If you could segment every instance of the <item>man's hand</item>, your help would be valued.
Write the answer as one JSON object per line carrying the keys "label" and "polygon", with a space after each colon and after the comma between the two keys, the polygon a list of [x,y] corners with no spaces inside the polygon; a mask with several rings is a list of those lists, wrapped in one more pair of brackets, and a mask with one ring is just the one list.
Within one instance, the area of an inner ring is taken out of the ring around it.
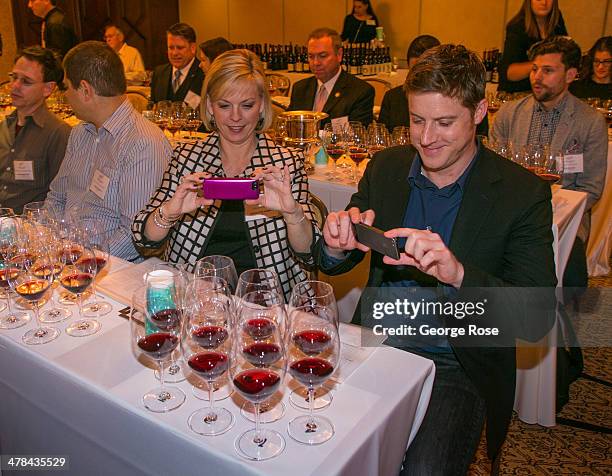
{"label": "man's hand", "polygon": [[382,259],[384,263],[394,265],[406,265],[413,266],[425,273],[434,277],[443,283],[451,285],[457,289],[461,286],[464,275],[464,268],[445,244],[439,235],[428,230],[421,230],[409,228],[397,228],[385,232],[385,236],[393,238],[398,237],[406,237],[406,243],[398,261],[386,256]]}
{"label": "man's hand", "polygon": [[358,223],[363,223],[368,225],[372,225],[375,215],[374,210],[368,210],[362,213],[355,206],[347,211],[332,212],[328,216],[323,229],[323,234],[328,250],[332,256],[338,256],[341,251],[349,251],[354,249],[358,249],[365,252],[369,251],[369,248],[359,243],[356,239],[353,224]]}

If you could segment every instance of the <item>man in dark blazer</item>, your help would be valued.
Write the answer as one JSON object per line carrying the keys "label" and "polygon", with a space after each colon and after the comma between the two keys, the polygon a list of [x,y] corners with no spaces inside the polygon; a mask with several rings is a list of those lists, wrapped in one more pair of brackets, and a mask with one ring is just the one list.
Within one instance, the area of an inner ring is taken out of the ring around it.
{"label": "man in dark blazer", "polygon": [[56,0],[30,0],[27,5],[37,17],[42,18],[41,27],[41,46],[55,51],[62,57],[78,42],[72,26],[68,23],[64,12],[56,6]]}
{"label": "man in dark blazer", "polygon": [[167,31],[167,42],[169,63],[155,67],[151,81],[151,102],[156,103],[163,100],[176,101],[184,101],[192,107],[197,108],[200,102],[204,75],[199,66],[199,61],[196,57],[196,34],[192,27],[184,23],[178,23],[171,26]]}
{"label": "man in dark blazer", "polygon": [[313,110],[325,112],[330,116],[321,123],[322,127],[333,118],[347,117],[349,121],[361,121],[366,127],[373,119],[373,111],[375,91],[371,85],[342,70],[341,66],[343,50],[340,37],[336,31],[328,28],[320,28],[310,33],[308,41],[308,53],[310,68],[314,76],[299,81],[293,85],[289,110]]}
{"label": "man in dark blazer", "polygon": [[[517,336],[534,340],[548,333],[554,319],[554,288],[556,284],[553,250],[551,188],[530,172],[488,150],[475,140],[476,126],[486,114],[485,69],[477,55],[461,46],[443,45],[427,51],[410,72],[406,82],[410,102],[412,146],[394,147],[381,152],[370,162],[346,211],[330,214],[324,226],[324,242],[320,241],[316,251],[322,271],[333,275],[346,272],[360,262],[369,248],[357,242],[353,224],[361,222],[385,230],[385,236],[399,239],[400,257],[399,261],[372,251],[368,288],[363,296],[353,321],[373,328],[372,323],[387,323],[395,321],[378,321],[367,295],[383,298],[409,297],[412,293],[432,293],[434,298],[447,299],[446,304],[472,302],[474,296],[487,296],[491,301],[484,305],[486,312],[475,321],[456,313],[439,318],[422,312],[400,320],[419,329],[415,337],[396,338],[395,346],[434,360],[437,375],[425,419],[406,454],[402,474],[465,474],[476,450],[485,419],[488,454],[496,468],[513,409],[516,368],[514,340]],[[443,330],[463,328],[476,321],[481,326],[494,325],[504,337],[494,338],[440,336],[424,339],[423,325]],[[539,306],[536,312],[529,308],[530,304]]]}

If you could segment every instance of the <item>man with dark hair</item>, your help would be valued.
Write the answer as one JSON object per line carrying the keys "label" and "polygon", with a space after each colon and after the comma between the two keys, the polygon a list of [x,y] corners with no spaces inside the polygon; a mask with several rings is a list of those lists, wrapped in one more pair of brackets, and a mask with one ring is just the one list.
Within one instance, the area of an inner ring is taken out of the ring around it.
{"label": "man with dark hair", "polygon": [[151,102],[155,103],[163,100],[178,101],[184,101],[195,109],[199,106],[204,75],[199,66],[199,62],[196,57],[196,34],[192,27],[184,23],[178,23],[171,26],[167,31],[167,43],[169,63],[158,66],[154,70],[151,82]]}
{"label": "man with dark hair", "polygon": [[512,142],[513,147],[520,149],[526,146],[545,147],[565,154],[565,168],[562,181],[563,188],[582,191],[588,194],[585,214],[577,236],[584,244],[587,240],[590,226],[590,210],[600,197],[605,182],[608,141],[606,124],[603,116],[574,96],[567,90],[577,75],[581,59],[581,48],[569,37],[556,36],[534,44],[528,52],[529,60],[533,63],[530,78],[533,94],[516,101],[505,103],[498,112],[491,133],[491,140],[497,142]]}
{"label": "man with dark hair", "polygon": [[42,19],[41,26],[41,44],[43,48],[48,48],[56,51],[63,57],[70,48],[77,44],[77,39],[72,27],[67,23],[64,12],[56,6],[56,0],[29,0],[28,6],[36,16]]}
{"label": "man with dark hair", "polygon": [[85,122],[74,127],[67,147],[65,159],[52,184],[46,201],[65,213],[77,208],[81,216],[98,220],[109,241],[111,254],[130,261],[138,260],[139,256],[132,242],[130,227],[134,215],[148,203],[149,198],[160,182],[171,152],[170,146],[162,131],[135,110],[125,96],[126,84],[121,60],[113,50],[102,42],[88,41],[80,44],[69,51],[64,60],[66,96],[77,117]]}
{"label": "man with dark hair", "polygon": [[24,49],[17,57],[12,71],[9,75],[12,101],[15,110],[0,123],[0,193],[0,207],[8,207],[20,214],[24,205],[30,202],[44,200],[48,192],[50,183],[57,173],[63,159],[71,128],[47,109],[45,101],[63,80],[63,71],[58,57],[50,50],[36,46]]}
{"label": "man with dark hair", "polygon": [[293,85],[289,110],[306,110],[321,111],[326,113],[330,116],[321,122],[321,127],[335,118],[345,118],[349,121],[361,121],[366,127],[373,119],[373,109],[375,92],[373,87],[366,82],[342,70],[341,66],[343,51],[341,40],[337,32],[329,28],[320,28],[315,30],[309,35],[307,48],[310,69],[314,76],[299,81]]}
{"label": "man with dark hair", "polygon": [[146,77],[145,68],[142,58],[139,51],[125,42],[125,37],[123,31],[115,25],[110,24],[105,27],[104,38],[105,42],[117,53],[123,63],[125,76],[128,84],[142,84]]}
{"label": "man with dark hair", "polygon": [[[482,146],[476,139],[476,127],[487,112],[484,66],[476,54],[459,45],[442,45],[427,51],[410,70],[405,84],[410,103],[410,130],[412,146],[397,146],[381,152],[370,162],[346,210],[329,214],[317,252],[322,271],[334,275],[349,271],[362,260],[369,248],[357,241],[354,226],[360,222],[384,230],[385,237],[398,239],[399,260],[372,251],[368,287],[363,295],[353,321],[369,327],[394,321],[373,321],[368,302],[389,304],[406,299],[416,303],[476,304],[471,296],[492,296],[476,324],[494,323],[505,336],[498,340],[453,336],[445,331],[469,326],[461,315],[432,315],[420,310],[411,315],[396,313],[400,324],[409,323],[417,332],[393,338],[392,345],[433,360],[437,367],[430,403],[421,428],[406,453],[402,474],[466,474],[479,442],[485,418],[488,454],[496,467],[513,409],[516,367],[514,341],[517,335],[537,340],[549,330],[554,317],[554,288],[556,283],[552,244],[551,187],[528,171]],[[537,315],[527,315],[527,286],[544,288]],[[437,331],[434,336],[422,330],[433,328]]]}

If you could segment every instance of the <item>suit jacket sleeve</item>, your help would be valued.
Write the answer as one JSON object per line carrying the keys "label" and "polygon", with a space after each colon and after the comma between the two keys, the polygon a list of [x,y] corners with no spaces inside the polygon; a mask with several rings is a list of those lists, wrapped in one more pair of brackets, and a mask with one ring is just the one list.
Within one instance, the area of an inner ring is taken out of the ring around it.
{"label": "suit jacket sleeve", "polygon": [[158,92],[160,77],[160,69],[156,68],[153,73],[151,79],[151,103],[154,104],[158,102],[159,101]]}
{"label": "suit jacket sleeve", "polygon": [[503,143],[508,141],[510,136],[510,126],[511,118],[510,103],[506,103],[501,107],[497,113],[494,121],[492,127],[489,128],[489,141],[492,143]]}
{"label": "suit jacket sleeve", "polygon": [[362,123],[367,127],[373,120],[373,111],[375,92],[373,87],[367,84],[362,93],[356,98],[349,115],[349,121],[358,121]]}
{"label": "suit jacket sleeve", "polygon": [[384,124],[391,133],[392,127],[390,114],[392,106],[391,90],[386,92],[383,98],[379,114],[379,118],[378,122]]}

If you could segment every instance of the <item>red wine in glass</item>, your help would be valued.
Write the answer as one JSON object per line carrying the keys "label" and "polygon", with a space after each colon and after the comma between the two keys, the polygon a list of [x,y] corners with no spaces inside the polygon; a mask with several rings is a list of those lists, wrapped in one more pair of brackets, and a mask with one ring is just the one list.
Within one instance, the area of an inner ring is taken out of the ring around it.
{"label": "red wine in glass", "polygon": [[62,277],[60,281],[63,287],[70,292],[74,294],[81,294],[92,282],[94,278],[93,274],[89,273],[72,273],[66,275]]}
{"label": "red wine in glass", "polygon": [[80,259],[76,262],[77,265],[91,268],[95,263],[98,274],[102,270],[107,263],[106,259],[102,257],[96,256],[98,257],[88,257]]}
{"label": "red wine in glass", "polygon": [[226,354],[219,352],[202,352],[191,356],[188,361],[188,365],[199,375],[208,381],[214,381],[226,372],[229,367],[229,359]]}
{"label": "red wine in glass", "polygon": [[50,284],[48,280],[40,279],[32,279],[19,284],[15,288],[15,292],[25,299],[29,301],[35,302],[42,298],[43,295],[46,291],[49,288]]}
{"label": "red wine in glass", "polygon": [[14,281],[17,277],[19,273],[19,269],[15,268],[5,268],[0,270],[0,288],[5,290],[10,287],[9,280]]}
{"label": "red wine in glass", "polygon": [[258,369],[249,369],[241,372],[234,377],[233,382],[236,388],[244,398],[252,402],[257,403],[264,401],[275,393],[280,385],[281,380],[279,375],[273,371],[268,369]]}
{"label": "red wine in glass", "polygon": [[47,279],[52,273],[54,279],[61,273],[62,267],[60,263],[56,263],[52,265],[49,264],[37,266],[32,269],[32,274],[38,277]]}
{"label": "red wine in glass", "polygon": [[205,349],[214,349],[218,347],[226,341],[228,337],[228,333],[225,327],[208,325],[210,326],[200,326],[192,331],[192,338],[199,346]]}
{"label": "red wine in glass", "polygon": [[269,366],[278,361],[282,356],[280,347],[277,344],[265,342],[256,342],[246,346],[242,350],[243,354],[246,360],[257,367]]}
{"label": "red wine in glass", "polygon": [[319,354],[328,348],[331,343],[331,336],[324,331],[316,330],[304,330],[294,335],[293,340],[297,347],[305,354],[311,356]]}
{"label": "red wine in glass", "polygon": [[352,160],[358,165],[369,156],[367,150],[364,148],[360,148],[355,151],[354,152],[351,148],[350,152],[350,155]]}
{"label": "red wine in glass", "polygon": [[82,250],[78,247],[74,246],[69,247],[71,248],[63,249],[59,254],[59,259],[67,264],[67,265],[71,265],[78,261],[82,254]]}
{"label": "red wine in glass", "polygon": [[138,347],[146,354],[156,360],[161,360],[169,356],[177,347],[179,341],[178,337],[173,334],[165,332],[160,332],[147,335],[139,339],[137,342]]}
{"label": "red wine in glass", "polygon": [[270,337],[274,331],[276,327],[275,323],[271,319],[263,318],[255,318],[247,320],[243,327],[247,334],[254,339],[258,339],[262,340]]}
{"label": "red wine in glass", "polygon": [[289,370],[290,374],[303,385],[309,387],[317,386],[321,385],[334,370],[333,366],[326,360],[315,357],[309,357],[295,361],[290,365]]}
{"label": "red wine in glass", "polygon": [[164,330],[170,330],[175,328],[179,325],[180,319],[180,312],[176,309],[166,309],[157,312],[151,315],[150,319],[153,324],[159,329]]}
{"label": "red wine in glass", "polygon": [[344,154],[345,150],[341,148],[337,147],[333,147],[331,146],[326,149],[327,155],[335,162]]}
{"label": "red wine in glass", "polygon": [[550,183],[555,183],[559,181],[561,177],[560,174],[549,173],[543,172],[545,173],[538,173],[538,176],[542,179]]}

